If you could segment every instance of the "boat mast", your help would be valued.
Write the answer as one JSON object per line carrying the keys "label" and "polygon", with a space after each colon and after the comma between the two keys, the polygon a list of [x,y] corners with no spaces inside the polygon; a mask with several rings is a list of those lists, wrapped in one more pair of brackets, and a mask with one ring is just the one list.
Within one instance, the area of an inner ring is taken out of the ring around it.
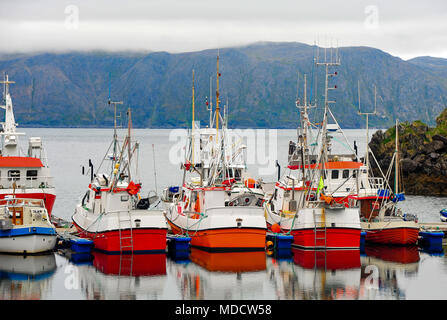
{"label": "boat mast", "polygon": [[131,129],[132,125],[131,114],[131,109],[129,106],[128,111],[128,142],[127,140],[128,146],[128,180],[130,183],[131,179],[131,169],[130,165],[131,157]]}
{"label": "boat mast", "polygon": [[399,171],[399,147],[398,128],[398,121],[396,118],[396,132],[395,151],[395,155],[396,153],[395,160],[395,194],[397,195],[399,191],[398,181]]}
{"label": "boat mast", "polygon": [[338,55],[338,49],[336,50],[334,60],[332,54],[332,47],[331,50],[331,57],[330,61],[327,60],[326,55],[326,47],[325,50],[325,58],[323,62],[318,61],[319,57],[318,50],[317,46],[317,53],[316,66],[321,65],[325,66],[325,77],[324,110],[324,114],[322,126],[322,145],[320,155],[320,163],[322,164],[320,177],[322,177],[323,173],[326,169],[325,167],[328,160],[328,135],[327,126],[329,110],[329,104],[336,102],[328,99],[328,91],[336,89],[336,86],[332,87],[329,87],[329,78],[337,75],[337,72],[329,73],[329,67],[336,66],[340,66],[340,59]]}
{"label": "boat mast", "polygon": [[376,115],[376,86],[374,86],[374,111],[373,113],[361,112],[360,95],[360,81],[358,81],[358,93],[359,105],[359,109],[358,114],[361,115],[365,115],[366,117],[366,151],[365,160],[365,164],[369,169],[369,115]]}
{"label": "boat mast", "polygon": [[4,84],[4,97],[5,103],[4,107],[2,104],[1,108],[5,109],[5,115],[4,130],[5,134],[14,134],[16,130],[16,124],[14,115],[13,110],[12,101],[11,97],[9,93],[9,85],[15,83],[15,81],[9,81],[9,77],[6,73],[4,81],[0,81],[0,83]]}
{"label": "boat mast", "polygon": [[219,137],[219,117],[220,111],[219,102],[220,104],[219,97],[219,79],[220,75],[219,70],[219,53],[218,51],[216,67],[217,71],[216,80],[216,143],[218,143]]}
{"label": "boat mast", "polygon": [[210,92],[209,96],[210,96],[209,108],[207,107],[208,112],[209,110],[209,118],[210,116],[209,124],[209,128],[212,128],[213,121],[212,118],[213,117],[212,112],[212,78],[210,75]]}
{"label": "boat mast", "polygon": [[191,136],[192,148],[191,161],[193,167],[194,165],[194,129],[195,123],[194,125],[195,119],[195,100],[194,75],[194,68],[192,71],[192,127]]}
{"label": "boat mast", "polygon": [[117,155],[118,140],[117,135],[117,105],[121,105],[124,103],[121,101],[110,101],[110,98],[108,104],[113,104],[114,106],[114,132],[113,139],[114,143],[113,152],[113,161],[116,161]]}

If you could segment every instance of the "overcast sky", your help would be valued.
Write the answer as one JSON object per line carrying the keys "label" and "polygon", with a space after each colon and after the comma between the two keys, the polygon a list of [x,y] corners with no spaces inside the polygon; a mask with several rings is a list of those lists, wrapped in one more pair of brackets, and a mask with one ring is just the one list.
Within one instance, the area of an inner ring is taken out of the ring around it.
{"label": "overcast sky", "polygon": [[119,51],[124,50],[142,50],[180,52],[247,44],[259,41],[293,41],[313,44],[317,39],[320,46],[360,46],[372,46],[404,59],[427,55],[447,58],[447,0],[415,1],[394,0],[380,1],[346,0],[309,1],[291,0],[228,0],[223,1],[205,0],[145,0],[75,0],[71,1],[57,0],[0,0],[0,52],[89,50],[94,49]]}

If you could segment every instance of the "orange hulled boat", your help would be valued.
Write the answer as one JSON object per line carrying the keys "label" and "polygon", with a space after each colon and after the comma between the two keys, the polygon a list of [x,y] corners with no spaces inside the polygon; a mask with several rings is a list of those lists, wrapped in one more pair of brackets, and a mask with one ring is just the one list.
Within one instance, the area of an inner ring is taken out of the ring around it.
{"label": "orange hulled boat", "polygon": [[[219,57],[217,57],[217,77],[216,106],[214,117],[209,128],[201,129],[194,121],[194,84],[193,88],[193,123],[183,167],[184,172],[181,190],[176,196],[175,200],[168,204],[165,215],[173,233],[178,234],[185,234],[191,238],[191,246],[209,251],[263,251],[265,247],[266,225],[262,204],[263,193],[259,193],[257,184],[247,176],[245,162],[242,156],[244,147],[241,143],[241,139],[234,143],[236,136],[226,128],[226,119],[221,116],[219,104]],[[218,128],[221,122],[223,127]]]}

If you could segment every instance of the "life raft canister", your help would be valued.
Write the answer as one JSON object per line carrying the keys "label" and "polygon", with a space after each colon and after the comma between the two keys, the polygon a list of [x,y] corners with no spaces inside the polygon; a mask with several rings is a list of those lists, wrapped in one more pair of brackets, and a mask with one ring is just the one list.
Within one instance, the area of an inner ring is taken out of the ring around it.
{"label": "life raft canister", "polygon": [[248,178],[244,180],[244,183],[246,187],[251,188],[256,188],[257,186],[257,181],[254,179],[252,178]]}

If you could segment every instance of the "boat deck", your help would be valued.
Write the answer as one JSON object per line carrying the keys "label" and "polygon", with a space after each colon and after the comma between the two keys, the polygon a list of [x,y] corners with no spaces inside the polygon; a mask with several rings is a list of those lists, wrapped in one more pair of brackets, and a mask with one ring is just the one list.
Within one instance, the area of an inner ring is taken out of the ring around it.
{"label": "boat deck", "polygon": [[445,233],[444,238],[446,238],[447,236],[447,223],[441,222],[431,222],[429,223],[419,223],[420,229],[420,231],[429,230],[439,231],[443,231]]}

